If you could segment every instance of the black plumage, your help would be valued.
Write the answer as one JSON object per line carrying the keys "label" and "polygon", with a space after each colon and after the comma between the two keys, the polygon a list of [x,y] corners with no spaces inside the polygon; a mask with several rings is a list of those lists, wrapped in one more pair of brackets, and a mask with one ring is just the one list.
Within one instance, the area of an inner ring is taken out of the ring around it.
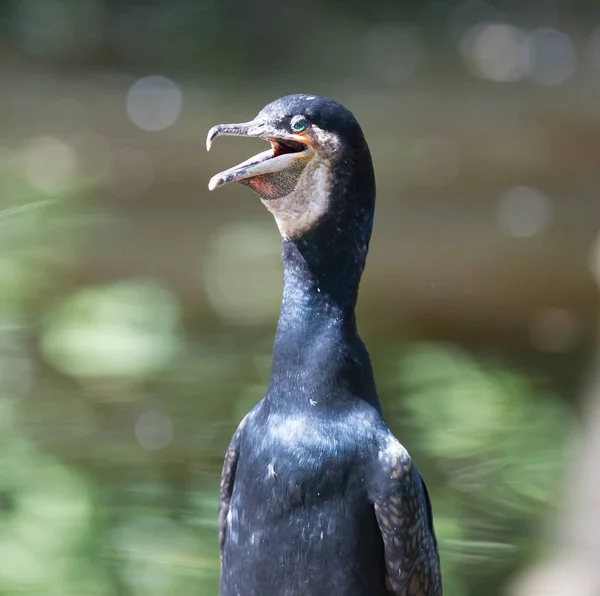
{"label": "black plumage", "polygon": [[369,149],[355,117],[337,102],[310,95],[292,95],[268,104],[251,123],[215,126],[209,133],[208,145],[219,134],[255,135],[270,141],[273,149],[211,179],[211,189],[235,179],[253,188],[276,218],[283,239],[284,287],[280,317],[275,338],[270,382],[265,396],[240,424],[228,449],[223,470],[219,509],[219,533],[222,563],[220,595],[377,596],[381,595],[436,596],[443,594],[430,502],[423,479],[407,452],[387,428],[379,404],[369,356],[356,330],[355,305],[371,234],[375,201],[375,181]]}

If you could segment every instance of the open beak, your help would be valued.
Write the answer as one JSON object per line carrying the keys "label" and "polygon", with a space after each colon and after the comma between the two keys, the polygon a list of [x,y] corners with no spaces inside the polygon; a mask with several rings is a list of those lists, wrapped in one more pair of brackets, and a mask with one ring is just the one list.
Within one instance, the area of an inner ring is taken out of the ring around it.
{"label": "open beak", "polygon": [[209,190],[213,190],[225,184],[267,174],[277,173],[294,165],[300,160],[308,161],[313,154],[313,148],[308,138],[298,134],[293,134],[278,130],[258,119],[247,123],[218,125],[211,128],[208,133],[206,143],[207,151],[210,151],[213,140],[218,136],[225,135],[234,136],[257,137],[270,142],[272,148],[260,153],[237,165],[219,173],[212,177],[208,185]]}

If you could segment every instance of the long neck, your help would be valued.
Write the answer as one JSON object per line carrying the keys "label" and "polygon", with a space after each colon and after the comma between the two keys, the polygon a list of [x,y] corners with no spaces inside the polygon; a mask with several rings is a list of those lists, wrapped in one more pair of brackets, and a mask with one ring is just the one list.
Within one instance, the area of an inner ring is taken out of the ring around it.
{"label": "long neck", "polygon": [[284,287],[281,310],[274,346],[271,380],[267,398],[291,404],[302,403],[306,406],[325,401],[329,404],[339,406],[356,399],[364,399],[379,408],[368,352],[356,332],[355,307],[359,283],[365,261],[371,220],[358,222],[369,230],[363,233],[355,225],[333,226],[327,222],[299,240],[283,240],[282,252],[284,267]]}

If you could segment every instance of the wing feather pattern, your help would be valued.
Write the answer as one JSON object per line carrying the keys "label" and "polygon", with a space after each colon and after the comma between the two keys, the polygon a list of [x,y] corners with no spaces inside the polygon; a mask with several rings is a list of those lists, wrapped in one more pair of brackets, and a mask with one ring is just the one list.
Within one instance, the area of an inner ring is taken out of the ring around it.
{"label": "wing feather pattern", "polygon": [[379,459],[381,482],[375,504],[375,512],[383,539],[386,565],[386,583],[391,595],[398,596],[442,596],[441,572],[429,498],[425,484],[418,470],[412,463],[409,454],[396,439],[391,438],[387,448],[380,452]]}
{"label": "wing feather pattern", "polygon": [[242,432],[248,416],[246,416],[240,423],[233,436],[225,456],[221,477],[218,516],[219,545],[222,559],[223,548],[226,540],[227,520],[230,502],[233,491],[235,476],[239,455]]}

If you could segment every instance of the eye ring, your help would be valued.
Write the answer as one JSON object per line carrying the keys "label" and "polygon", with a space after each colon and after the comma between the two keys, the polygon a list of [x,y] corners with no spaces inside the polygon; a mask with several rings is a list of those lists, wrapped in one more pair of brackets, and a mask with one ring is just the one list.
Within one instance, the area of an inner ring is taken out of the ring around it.
{"label": "eye ring", "polygon": [[290,126],[292,130],[297,133],[302,133],[308,128],[309,124],[308,120],[303,116],[297,116],[292,119]]}

